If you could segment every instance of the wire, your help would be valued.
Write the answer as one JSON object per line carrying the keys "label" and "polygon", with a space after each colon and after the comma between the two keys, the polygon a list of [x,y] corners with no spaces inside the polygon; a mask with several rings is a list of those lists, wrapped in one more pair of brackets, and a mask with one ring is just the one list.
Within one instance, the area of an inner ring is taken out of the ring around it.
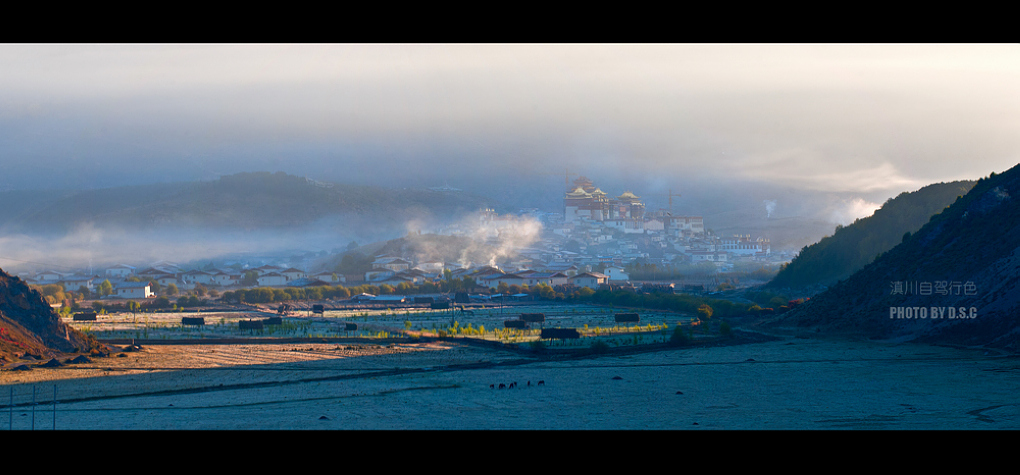
{"label": "wire", "polygon": [[49,267],[58,267],[68,269],[77,269],[71,266],[60,265],[30,261],[23,260],[11,258],[0,256],[0,260],[1,259],[9,260],[19,262],[28,263],[41,265]]}

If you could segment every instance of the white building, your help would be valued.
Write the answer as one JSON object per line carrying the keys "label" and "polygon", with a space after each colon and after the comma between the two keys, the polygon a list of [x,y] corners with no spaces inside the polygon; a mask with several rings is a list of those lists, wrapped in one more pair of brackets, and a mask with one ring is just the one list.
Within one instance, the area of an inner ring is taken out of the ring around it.
{"label": "white building", "polygon": [[770,244],[767,238],[760,237],[753,241],[750,239],[750,235],[734,235],[733,237],[720,239],[719,250],[736,254],[753,256],[762,254],[767,255],[770,253]]}
{"label": "white building", "polygon": [[586,273],[579,274],[570,278],[570,282],[579,287],[586,287],[597,290],[601,284],[605,284],[608,283],[608,277],[604,274],[596,272],[584,272]]}
{"label": "white building", "polygon": [[92,291],[94,286],[92,278],[83,276],[70,276],[64,278],[61,282],[66,292],[67,291],[77,292],[83,286],[90,291]]}
{"label": "white building", "polygon": [[272,273],[268,273],[263,275],[258,278],[258,285],[263,287],[278,286],[284,286],[288,281],[287,277],[279,273],[274,272]]}
{"label": "white building", "polygon": [[293,268],[289,268],[278,273],[285,276],[289,281],[297,280],[306,277],[305,272],[299,269]]}
{"label": "white building", "polygon": [[124,264],[120,264],[107,269],[106,268],[105,274],[107,277],[122,278],[126,278],[131,275],[135,272],[135,267],[129,266]]}
{"label": "white building", "polygon": [[148,282],[125,282],[118,285],[116,289],[116,296],[122,298],[146,298],[153,297],[154,293],[151,290]]}
{"label": "white building", "polygon": [[629,275],[626,273],[624,268],[615,266],[605,267],[605,274],[610,282],[618,282],[629,281]]}

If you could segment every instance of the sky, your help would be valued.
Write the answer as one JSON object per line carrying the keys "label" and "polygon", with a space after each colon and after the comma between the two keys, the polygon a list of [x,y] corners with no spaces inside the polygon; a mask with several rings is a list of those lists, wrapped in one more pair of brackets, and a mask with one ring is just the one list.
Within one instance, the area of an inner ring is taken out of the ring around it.
{"label": "sky", "polygon": [[448,186],[473,190],[531,182],[561,184],[567,171],[620,187],[658,196],[672,190],[691,195],[746,193],[745,201],[780,214],[821,196],[843,207],[835,211],[843,222],[870,212],[887,198],[940,180],[975,179],[1020,163],[1020,46],[1013,44],[778,45],[772,44],[356,44],[186,44],[6,44],[0,50],[0,189],[90,188],[216,178],[237,172],[278,171],[329,181],[390,186]]}

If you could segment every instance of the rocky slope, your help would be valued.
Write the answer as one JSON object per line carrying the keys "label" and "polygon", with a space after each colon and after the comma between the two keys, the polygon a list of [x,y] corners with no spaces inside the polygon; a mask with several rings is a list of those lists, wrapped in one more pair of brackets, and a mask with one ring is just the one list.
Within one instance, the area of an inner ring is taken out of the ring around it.
{"label": "rocky slope", "polygon": [[9,361],[20,357],[27,353],[39,356],[44,356],[60,353],[89,352],[94,349],[102,351],[106,349],[91,336],[85,335],[64,324],[38,292],[29,288],[21,279],[11,276],[0,269],[0,358]]}

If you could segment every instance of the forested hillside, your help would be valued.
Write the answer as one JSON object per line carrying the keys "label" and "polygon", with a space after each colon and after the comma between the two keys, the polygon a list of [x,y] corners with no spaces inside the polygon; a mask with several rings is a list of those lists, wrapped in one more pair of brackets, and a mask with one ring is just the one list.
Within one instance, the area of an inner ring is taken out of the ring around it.
{"label": "forested hillside", "polygon": [[887,252],[863,269],[780,317],[771,324],[800,327],[826,333],[847,333],[871,338],[912,340],[965,345],[985,345],[1020,351],[1020,199],[1020,169],[1019,165],[1003,173],[979,180],[969,193],[938,214],[916,232],[901,238],[903,242]]}
{"label": "forested hillside", "polygon": [[782,269],[766,287],[772,289],[797,289],[814,286],[827,286],[856,272],[871,262],[880,254],[889,250],[904,240],[905,234],[915,232],[935,214],[940,212],[970,190],[976,182],[972,181],[958,181],[930,185],[913,192],[905,192],[889,200],[871,216],[859,219],[845,227],[837,226],[835,233],[810,246],[806,246],[793,261]]}

